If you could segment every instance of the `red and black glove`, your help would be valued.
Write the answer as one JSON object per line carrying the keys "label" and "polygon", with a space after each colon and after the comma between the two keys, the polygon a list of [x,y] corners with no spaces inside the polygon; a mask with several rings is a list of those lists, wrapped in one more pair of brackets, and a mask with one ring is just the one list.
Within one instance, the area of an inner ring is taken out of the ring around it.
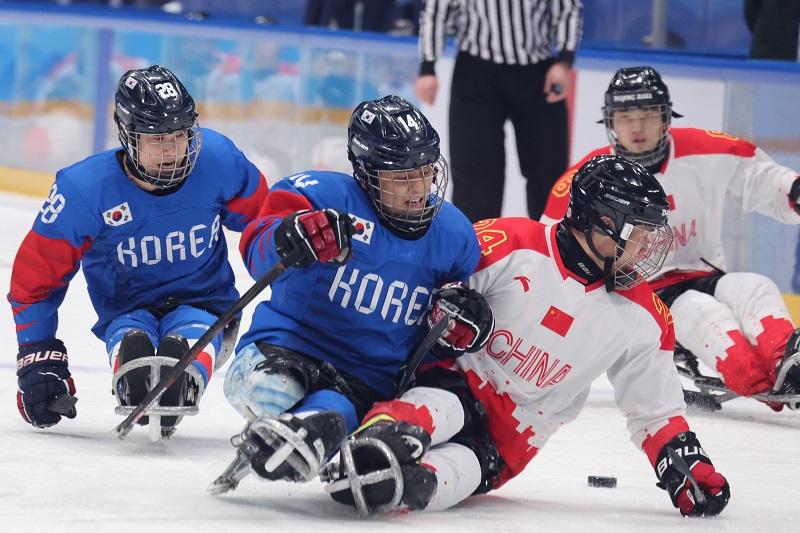
{"label": "red and black glove", "polygon": [[466,352],[476,352],[484,346],[492,332],[494,327],[494,318],[492,310],[483,295],[459,282],[446,284],[435,293],[435,300],[427,318],[428,327],[432,328],[441,320],[450,320],[448,327],[441,336],[432,350],[433,355],[440,359],[446,359],[458,357]]}
{"label": "red and black glove", "polygon": [[351,237],[355,231],[352,221],[348,214],[332,209],[311,211],[299,211],[284,218],[276,230],[275,234],[276,250],[281,257],[285,257],[291,253],[299,250],[303,256],[296,262],[294,266],[306,267],[318,261],[324,263],[329,262],[337,264],[344,264],[351,257]]}
{"label": "red and black glove", "polygon": [[793,183],[788,194],[790,206],[800,215],[800,176],[798,176]]}
{"label": "red and black glove", "polygon": [[[685,516],[711,516],[719,514],[726,506],[730,497],[730,487],[725,477],[716,470],[693,432],[688,431],[678,435],[663,447],[655,464],[655,469],[659,482],[657,486],[667,491],[675,507]],[[682,464],[675,464],[669,451],[670,447],[682,460]],[[692,482],[687,474],[686,469],[690,471],[697,487]]]}
{"label": "red and black glove", "polygon": [[57,424],[63,415],[75,419],[76,413],[74,406],[76,389],[68,367],[67,353],[63,343],[57,339],[21,347],[17,357],[17,374],[18,380],[17,407],[24,420],[36,427],[44,428]]}

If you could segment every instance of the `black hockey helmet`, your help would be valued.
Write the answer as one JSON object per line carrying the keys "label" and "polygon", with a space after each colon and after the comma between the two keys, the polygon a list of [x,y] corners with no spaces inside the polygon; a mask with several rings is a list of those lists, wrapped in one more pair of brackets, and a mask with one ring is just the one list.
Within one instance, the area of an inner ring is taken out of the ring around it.
{"label": "black hockey helmet", "polygon": [[[353,167],[355,178],[367,192],[381,220],[396,233],[405,237],[414,238],[424,234],[444,202],[444,196],[448,180],[447,165],[440,152],[440,139],[438,134],[423,114],[413,105],[401,97],[390,95],[377,100],[363,102],[354,109],[348,124],[348,157]],[[390,195],[396,195],[397,185],[392,192],[381,186],[382,179],[386,182],[387,173],[381,179],[380,171],[405,171],[392,174],[392,180],[397,184],[401,180],[406,183],[408,197],[415,193],[410,191],[426,180],[432,181],[425,192],[420,205],[401,209],[391,206]]]}
{"label": "black hockey helmet", "polygon": [[[649,66],[636,67],[622,68],[615,73],[605,94],[605,100],[603,110],[603,121],[605,125],[609,141],[617,153],[645,166],[649,166],[657,163],[662,160],[666,153],[668,146],[668,135],[672,117],[678,118],[683,116],[673,111],[668,88],[657,71]],[[649,151],[641,153],[632,153],[621,145],[614,129],[613,116],[615,112],[636,109],[652,109],[657,108],[661,114],[663,123],[662,134],[655,148]]]}
{"label": "black hockey helmet", "polygon": [[[672,233],[667,221],[669,205],[665,192],[655,176],[642,166],[618,155],[601,155],[593,158],[579,168],[572,180],[570,201],[565,220],[571,227],[584,233],[589,249],[605,263],[606,287],[610,290],[617,288],[630,288],[660,270],[672,243]],[[616,253],[612,256],[604,256],[598,251],[594,238],[595,232],[610,238],[616,243]],[[638,250],[633,256],[623,259],[628,242],[634,240]]]}
{"label": "black hockey helmet", "polygon": [[[114,118],[119,130],[119,138],[129,160],[129,170],[142,180],[160,188],[172,187],[187,177],[197,160],[201,145],[201,138],[195,102],[179,79],[164,66],[154,65],[148,68],[128,71],[120,78],[115,96]],[[161,154],[162,163],[154,171],[153,154]],[[142,157],[145,150],[150,157],[145,161]],[[181,153],[169,153],[174,146]],[[168,148],[168,143],[176,143]]]}

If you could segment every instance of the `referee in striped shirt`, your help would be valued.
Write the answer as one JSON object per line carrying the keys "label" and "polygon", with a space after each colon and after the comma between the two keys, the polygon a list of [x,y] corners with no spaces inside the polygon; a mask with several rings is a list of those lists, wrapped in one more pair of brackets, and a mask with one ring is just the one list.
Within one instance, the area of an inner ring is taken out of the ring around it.
{"label": "referee in striped shirt", "polygon": [[566,98],[570,83],[570,70],[581,35],[581,0],[428,0],[420,16],[420,42],[421,64],[415,87],[416,96],[424,103],[433,105],[438,87],[434,65],[443,48],[447,34],[454,30],[459,51],[453,72],[449,114],[450,159],[453,185],[453,201],[472,221],[500,217],[505,177],[504,123],[509,118],[513,123],[521,170],[527,181],[526,188],[529,217],[539,219],[551,187],[567,166],[568,152]]}

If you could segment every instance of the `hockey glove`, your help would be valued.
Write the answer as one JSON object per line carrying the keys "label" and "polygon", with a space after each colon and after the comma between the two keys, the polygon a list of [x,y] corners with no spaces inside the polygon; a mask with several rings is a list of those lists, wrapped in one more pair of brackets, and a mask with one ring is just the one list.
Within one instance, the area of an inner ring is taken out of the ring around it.
{"label": "hockey glove", "polygon": [[276,230],[275,235],[276,248],[279,255],[284,257],[297,250],[302,251],[302,256],[294,266],[306,267],[317,261],[324,263],[329,262],[342,265],[351,257],[351,237],[355,231],[352,221],[348,215],[333,209],[325,209],[313,211],[299,211],[284,218]]}
{"label": "hockey glove", "polygon": [[494,327],[494,318],[492,310],[483,295],[459,282],[446,284],[436,292],[433,306],[427,317],[428,326],[432,328],[441,320],[451,319],[448,327],[438,340],[431,352],[439,359],[447,359],[461,356],[466,352],[476,352],[484,346],[492,332]]}
{"label": "hockey glove", "polygon": [[53,406],[53,402],[64,396],[74,396],[76,391],[69,369],[66,349],[61,340],[55,339],[21,347],[17,357],[17,372],[18,380],[17,407],[24,420],[36,427],[44,428],[57,424],[63,415],[74,419],[77,414],[73,406],[67,412],[59,414]]}
{"label": "hockey glove", "polygon": [[798,176],[793,183],[790,189],[789,198],[790,206],[800,215],[800,176]]}
{"label": "hockey glove", "polygon": [[[667,491],[675,507],[685,516],[711,516],[719,514],[726,506],[730,497],[729,484],[723,475],[717,472],[693,432],[688,431],[678,435],[662,448],[655,465],[656,474],[660,480],[657,486]],[[675,464],[669,452],[670,447],[680,457],[685,465]],[[697,488],[686,473],[687,467],[696,482]],[[702,495],[698,497],[698,488]]]}

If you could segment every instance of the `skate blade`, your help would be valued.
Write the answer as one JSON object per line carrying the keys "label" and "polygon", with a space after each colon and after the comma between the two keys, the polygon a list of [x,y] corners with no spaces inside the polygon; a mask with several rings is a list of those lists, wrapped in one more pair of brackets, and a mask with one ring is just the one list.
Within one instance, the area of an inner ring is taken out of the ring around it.
{"label": "skate blade", "polygon": [[214,496],[220,495],[236,489],[241,481],[251,473],[250,464],[248,459],[241,453],[237,452],[237,456],[233,461],[219,477],[207,487],[207,491]]}

